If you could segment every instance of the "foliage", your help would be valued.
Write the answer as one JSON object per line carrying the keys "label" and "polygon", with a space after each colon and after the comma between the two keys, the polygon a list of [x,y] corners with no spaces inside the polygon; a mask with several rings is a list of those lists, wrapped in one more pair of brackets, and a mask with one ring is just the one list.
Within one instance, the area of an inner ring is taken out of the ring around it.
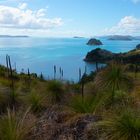
{"label": "foliage", "polygon": [[47,87],[48,93],[48,97],[52,104],[53,103],[60,103],[62,100],[64,96],[64,90],[63,85],[60,81],[52,80],[54,81],[49,81]]}
{"label": "foliage", "polygon": [[32,125],[31,123],[26,123],[26,118],[28,111],[23,114],[23,116],[18,116],[15,111],[12,111],[8,110],[7,115],[1,116],[0,119],[0,139],[3,140],[25,140],[27,136],[31,129]]}
{"label": "foliage", "polygon": [[79,95],[72,97],[72,99],[71,99],[69,104],[70,108],[72,108],[75,112],[80,113],[96,113],[98,109],[102,106],[104,101],[102,97],[101,99],[100,97],[96,95],[97,96],[86,96],[84,99]]}
{"label": "foliage", "polygon": [[44,105],[44,102],[45,98],[42,94],[34,92],[31,92],[27,97],[26,95],[27,104],[32,108],[30,109],[34,112],[39,112],[43,109]]}
{"label": "foliage", "polygon": [[100,90],[104,90],[111,91],[112,95],[112,98],[114,98],[115,91],[119,90],[128,91],[132,85],[132,80],[127,74],[125,70],[125,67],[120,64],[116,63],[117,62],[113,62],[109,64],[110,65],[105,68],[105,69],[98,73],[96,77],[94,82],[95,82],[96,87]]}
{"label": "foliage", "polygon": [[122,111],[124,112],[120,112],[122,113],[118,115],[119,114],[111,115],[106,119],[97,123],[97,126],[101,128],[102,129],[103,137],[107,140],[139,140],[140,138],[140,115],[139,117],[138,113],[133,112],[129,111]]}
{"label": "foliage", "polygon": [[[58,112],[58,118],[64,118],[65,114],[68,115],[68,119],[64,119],[64,122],[69,119],[70,115],[66,112],[72,111],[72,114],[79,116],[84,115],[88,113],[92,116],[96,115],[103,120],[99,122],[95,125],[98,130],[100,137],[106,140],[136,140],[140,139],[140,125],[140,117],[137,113],[123,110],[131,106],[134,110],[139,109],[139,93],[140,77],[138,72],[136,80],[134,78],[134,88],[132,88],[133,84],[133,79],[129,78],[135,73],[130,73],[125,67],[115,62],[108,65],[104,68],[98,72],[94,72],[89,75],[84,74],[80,82],[79,83],[69,82],[63,82],[55,80],[44,80],[43,75],[39,77],[29,73],[18,74],[15,73],[18,78],[14,80],[14,90],[12,90],[11,83],[11,78],[7,76],[7,69],[0,67],[0,116],[0,140],[21,140],[26,139],[27,134],[30,132],[31,124],[29,127],[25,118],[18,114],[18,110],[23,111],[26,106],[31,107],[31,111],[35,113],[40,116],[47,113],[48,116],[44,116],[48,118],[51,116],[55,116],[51,119],[55,119]],[[15,111],[8,110],[8,115],[3,114],[6,110],[7,106],[13,109],[14,106]],[[81,86],[84,82],[84,98],[82,98],[81,94]],[[66,91],[69,94],[65,94]]]}

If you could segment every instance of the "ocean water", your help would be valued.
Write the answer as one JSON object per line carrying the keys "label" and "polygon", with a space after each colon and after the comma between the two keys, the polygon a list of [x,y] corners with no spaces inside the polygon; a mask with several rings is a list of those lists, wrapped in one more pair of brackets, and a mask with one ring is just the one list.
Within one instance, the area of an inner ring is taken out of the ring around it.
{"label": "ocean water", "polygon": [[[52,79],[53,77],[53,66],[56,65],[57,69],[57,78],[61,77],[60,76],[59,71],[60,66],[63,69],[64,73],[64,79],[68,80],[77,81],[79,77],[79,68],[81,68],[83,74],[86,66],[87,68],[87,72],[90,73],[90,72],[95,70],[95,64],[93,63],[85,63],[83,60],[87,53],[93,49],[97,48],[99,46],[87,46],[86,44],[88,40],[87,38],[36,38],[30,37],[28,38],[0,38],[0,64],[6,65],[5,64],[5,58],[6,54],[10,55],[11,56],[12,66],[14,68],[16,63],[17,72],[21,72],[22,68],[26,73],[28,68],[29,68],[31,72],[34,72],[38,74],[43,73],[44,77],[48,79]],[[104,44],[101,48],[109,50],[113,52],[123,52],[128,51],[135,48],[138,43],[140,43],[140,40],[130,41],[113,41],[102,38],[100,39]]]}

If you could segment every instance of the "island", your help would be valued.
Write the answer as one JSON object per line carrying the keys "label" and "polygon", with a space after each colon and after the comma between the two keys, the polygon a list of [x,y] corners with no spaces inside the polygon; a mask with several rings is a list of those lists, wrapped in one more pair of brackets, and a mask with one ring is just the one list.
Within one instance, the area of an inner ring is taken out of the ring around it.
{"label": "island", "polygon": [[120,35],[111,35],[113,36],[109,36],[108,39],[109,40],[120,40],[124,41],[122,40],[127,41],[131,41],[136,38],[133,37],[128,35],[124,36]]}
{"label": "island", "polygon": [[76,39],[80,38],[84,38],[85,37],[77,36],[72,37],[74,38],[78,38]]}
{"label": "island", "polygon": [[18,35],[14,36],[10,35],[0,35],[0,38],[26,38],[30,36],[22,35]]}
{"label": "island", "polygon": [[100,41],[100,40],[93,38],[88,41],[87,45],[94,46],[99,46],[104,44]]}
{"label": "island", "polygon": [[140,40],[140,36],[135,36],[134,39],[136,40]]}

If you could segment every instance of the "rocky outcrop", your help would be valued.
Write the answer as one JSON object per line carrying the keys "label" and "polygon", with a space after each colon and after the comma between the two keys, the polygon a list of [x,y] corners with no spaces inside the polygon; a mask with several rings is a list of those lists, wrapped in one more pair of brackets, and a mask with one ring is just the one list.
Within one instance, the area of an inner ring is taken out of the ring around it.
{"label": "rocky outcrop", "polygon": [[140,50],[140,45],[139,43],[136,47],[136,49]]}
{"label": "rocky outcrop", "polygon": [[94,50],[93,50],[87,54],[84,60],[87,62],[95,62],[104,63],[114,60],[120,60],[124,62],[125,63],[140,63],[140,50],[135,49],[125,53],[113,53],[107,50],[102,49],[98,48]]}
{"label": "rocky outcrop", "polygon": [[100,40],[93,38],[89,40],[87,44],[88,45],[92,46],[96,46],[103,45],[103,44]]}
{"label": "rocky outcrop", "polygon": [[90,53],[89,51],[88,54],[87,54],[85,59],[84,60],[88,62],[96,62],[96,61],[100,62],[104,62],[109,60],[113,58],[114,54],[112,52],[102,49],[98,48],[94,50],[93,49]]}

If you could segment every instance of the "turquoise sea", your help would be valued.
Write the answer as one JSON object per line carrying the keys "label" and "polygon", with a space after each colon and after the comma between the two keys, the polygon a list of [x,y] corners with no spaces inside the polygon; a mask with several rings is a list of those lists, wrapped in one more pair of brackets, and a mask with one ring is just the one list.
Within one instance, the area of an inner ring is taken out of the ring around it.
{"label": "turquoise sea", "polygon": [[[37,38],[33,37],[25,38],[18,38],[14,37],[16,38],[0,38],[0,64],[4,64],[5,66],[5,57],[8,53],[11,57],[13,69],[15,67],[15,63],[16,63],[17,71],[21,73],[21,69],[24,69],[24,72],[27,72],[28,67],[29,68],[31,72],[35,72],[35,73],[39,74],[42,72],[45,77],[50,79],[53,78],[53,66],[56,65],[57,67],[57,78],[59,78],[60,77],[59,72],[59,67],[63,68],[64,72],[64,79],[69,80],[74,80],[74,81],[78,80],[78,76],[79,68],[81,68],[83,73],[86,65],[87,67],[87,72],[90,73],[90,72],[95,70],[95,64],[93,64],[85,63],[83,60],[87,53],[88,52],[97,47],[95,46],[87,46],[86,44],[88,40],[87,38]],[[104,45],[100,47],[109,50],[113,52],[123,52],[128,51],[135,48],[135,47],[139,42],[140,44],[140,40],[130,41],[111,41],[104,38],[100,38]]]}

